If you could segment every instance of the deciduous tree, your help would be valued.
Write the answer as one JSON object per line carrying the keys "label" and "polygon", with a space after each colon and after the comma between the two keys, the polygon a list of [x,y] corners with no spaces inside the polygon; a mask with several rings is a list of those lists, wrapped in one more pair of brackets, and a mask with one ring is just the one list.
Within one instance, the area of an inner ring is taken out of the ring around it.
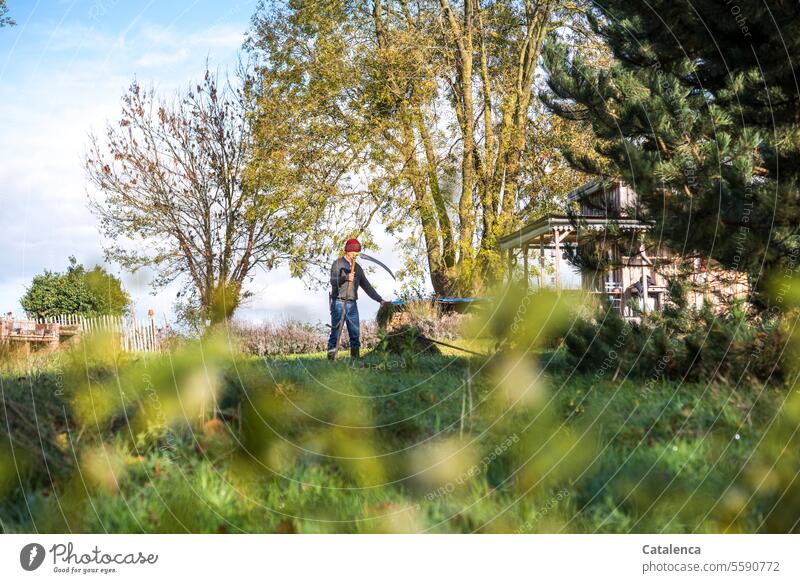
{"label": "deciduous tree", "polygon": [[[439,295],[473,292],[489,281],[498,264],[495,238],[510,230],[546,196],[564,194],[582,178],[540,142],[550,124],[534,115],[534,91],[541,44],[546,33],[563,22],[575,9],[555,0],[497,1],[493,2],[436,0],[373,0],[362,4],[339,1],[321,3],[301,0],[287,4],[276,1],[265,2],[255,17],[249,44],[260,57],[263,85],[269,88],[281,87],[308,105],[298,123],[303,137],[312,128],[326,128],[331,144],[317,139],[318,151],[339,151],[338,160],[348,162],[352,173],[358,164],[365,202],[378,212],[391,233],[413,226],[413,241],[420,242],[434,290]],[[565,168],[565,181],[550,184],[550,192],[534,191],[525,181],[546,166]],[[276,103],[267,90],[266,105]]]}
{"label": "deciduous tree", "polygon": [[324,208],[322,193],[296,190],[278,149],[260,151],[261,163],[254,165],[253,136],[248,114],[246,78],[240,88],[221,82],[208,70],[200,83],[171,100],[163,99],[134,81],[122,100],[122,114],[117,123],[107,125],[104,141],[93,135],[85,161],[88,177],[99,193],[90,203],[110,244],[106,250],[108,258],[131,270],[150,267],[156,274],[154,285],[158,288],[177,280],[183,284],[185,314],[216,323],[231,315],[247,292],[244,288],[256,268],[272,269],[279,261],[295,260],[303,255],[303,241]]}

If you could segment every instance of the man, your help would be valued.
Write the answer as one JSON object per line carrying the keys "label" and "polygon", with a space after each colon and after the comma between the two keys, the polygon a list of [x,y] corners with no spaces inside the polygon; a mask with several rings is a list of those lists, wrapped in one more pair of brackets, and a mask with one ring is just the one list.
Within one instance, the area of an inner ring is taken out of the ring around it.
{"label": "man", "polygon": [[360,332],[358,308],[356,302],[358,298],[358,288],[361,287],[369,297],[382,304],[383,300],[366,278],[360,265],[355,262],[356,255],[361,251],[361,243],[355,239],[351,239],[346,242],[343,257],[337,258],[332,264],[330,277],[331,283],[330,305],[331,317],[331,331],[328,343],[328,359],[333,360],[335,353],[338,337],[339,327],[342,320],[342,311],[345,310],[345,322],[347,327],[350,343],[351,358],[358,358],[360,346]]}

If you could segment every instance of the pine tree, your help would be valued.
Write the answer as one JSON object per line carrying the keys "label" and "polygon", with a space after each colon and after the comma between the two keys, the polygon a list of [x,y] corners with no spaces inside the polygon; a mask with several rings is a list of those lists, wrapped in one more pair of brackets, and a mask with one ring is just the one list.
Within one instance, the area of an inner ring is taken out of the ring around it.
{"label": "pine tree", "polygon": [[[631,184],[640,196],[642,218],[655,220],[654,237],[685,255],[715,260],[725,267],[748,274],[761,302],[771,274],[794,271],[800,244],[800,198],[797,185],[800,172],[800,94],[795,66],[800,55],[800,6],[794,2],[774,1],[740,3],[730,0],[653,0],[643,3],[626,0],[594,1],[586,16],[589,27],[609,48],[614,57],[608,68],[597,68],[581,50],[562,36],[553,36],[543,50],[549,89],[540,96],[553,111],[566,118],[590,123],[598,140],[594,148],[609,162],[613,174]],[[579,169],[596,174],[602,172],[590,158],[567,152],[568,159]]]}

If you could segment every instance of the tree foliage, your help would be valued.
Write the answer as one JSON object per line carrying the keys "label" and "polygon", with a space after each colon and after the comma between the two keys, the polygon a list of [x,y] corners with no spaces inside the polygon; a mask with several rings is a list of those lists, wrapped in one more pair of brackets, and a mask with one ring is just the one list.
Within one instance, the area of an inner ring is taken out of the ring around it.
{"label": "tree foliage", "polygon": [[47,271],[35,277],[20,302],[27,314],[33,317],[41,317],[78,314],[86,316],[109,315],[121,315],[127,313],[130,307],[130,298],[123,288],[120,280],[97,264],[89,271],[74,258],[70,256],[70,265],[65,273]]}
{"label": "tree foliage", "polygon": [[6,0],[0,0],[0,28],[7,26],[13,26],[17,23],[13,19],[7,16],[9,9],[7,5]]}
{"label": "tree foliage", "polygon": [[710,1],[641,3],[603,0],[586,13],[589,27],[614,55],[609,67],[594,67],[582,48],[556,35],[543,51],[549,90],[542,95],[550,108],[566,119],[590,124],[597,138],[596,152],[611,165],[605,173],[591,160],[568,154],[574,166],[584,171],[622,177],[638,191],[644,218],[657,221],[654,231],[663,242],[687,256],[717,261],[724,267],[750,274],[757,291],[763,287],[765,271],[794,269],[800,247],[800,196],[797,191],[800,168],[800,97],[792,58],[800,52],[800,8],[796,3],[774,2],[739,4]]}
{"label": "tree foliage", "polygon": [[297,261],[305,254],[305,243],[324,207],[325,193],[297,189],[279,147],[261,150],[256,164],[250,123],[246,76],[240,89],[219,81],[209,70],[202,81],[170,102],[134,82],[122,100],[122,114],[117,124],[108,124],[104,142],[93,135],[86,161],[88,177],[101,194],[91,201],[91,208],[100,218],[102,231],[111,242],[106,251],[108,258],[131,270],[150,268],[156,272],[155,287],[162,287],[178,279],[183,285],[183,314],[191,319],[218,322],[231,315],[247,292],[244,288],[257,268],[272,269],[279,261]]}
{"label": "tree foliage", "polygon": [[[390,234],[411,230],[410,246],[419,245],[436,294],[469,293],[489,280],[497,265],[496,239],[532,212],[542,211],[543,201],[564,194],[583,177],[566,165],[552,142],[556,138],[574,139],[575,130],[537,110],[534,89],[541,42],[547,32],[570,16],[573,8],[555,0],[498,1],[494,2],[434,0],[375,0],[366,3],[297,1],[289,3],[264,1],[254,17],[249,45],[259,58],[260,88],[257,112],[281,104],[314,159],[330,164],[334,174],[355,178],[349,189],[338,183],[339,200],[353,203],[346,210],[362,228],[378,213]],[[562,179],[548,181],[546,175],[554,170]]]}

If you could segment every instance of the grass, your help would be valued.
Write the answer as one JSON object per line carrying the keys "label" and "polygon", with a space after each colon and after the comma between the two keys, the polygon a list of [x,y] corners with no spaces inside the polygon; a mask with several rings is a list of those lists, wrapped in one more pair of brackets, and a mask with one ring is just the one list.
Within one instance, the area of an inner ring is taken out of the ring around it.
{"label": "grass", "polygon": [[[36,371],[5,371],[0,377],[4,403],[15,402],[17,416],[5,409],[2,421],[6,431],[0,445],[0,519],[3,532],[569,532],[705,532],[769,530],[776,507],[775,491],[753,486],[768,475],[767,429],[779,419],[787,391],[774,387],[709,385],[601,379],[542,364],[559,361],[559,354],[506,355],[490,360],[447,352],[440,356],[370,356],[354,366],[345,358],[331,365],[322,354],[261,359],[229,354],[223,344],[208,343],[164,358],[121,357],[90,345]],[[36,410],[33,427],[21,419]]]}

